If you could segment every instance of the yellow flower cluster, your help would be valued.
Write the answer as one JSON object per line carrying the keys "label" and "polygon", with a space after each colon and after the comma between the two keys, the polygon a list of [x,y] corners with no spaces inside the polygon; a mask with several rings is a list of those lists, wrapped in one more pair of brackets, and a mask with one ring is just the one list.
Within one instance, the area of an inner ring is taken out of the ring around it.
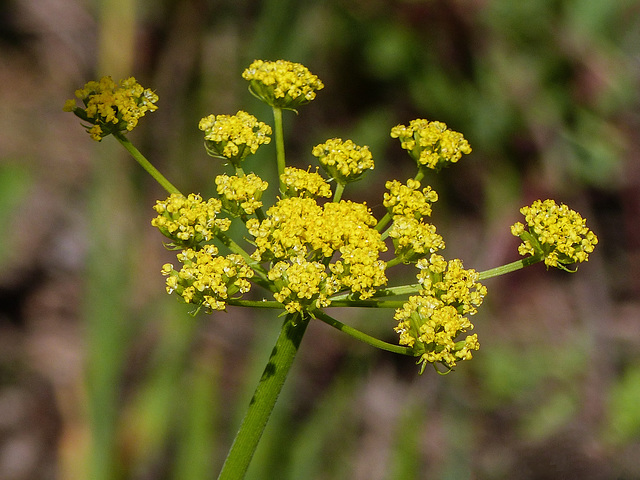
{"label": "yellow flower cluster", "polygon": [[226,305],[225,301],[237,294],[243,294],[249,292],[251,284],[247,279],[251,278],[254,274],[253,270],[248,266],[241,256],[234,254],[219,257],[217,248],[210,244],[205,246],[200,250],[186,249],[176,256],[183,265],[180,271],[176,271],[172,264],[166,263],[162,268],[162,274],[167,276],[166,287],[168,294],[174,292],[182,298],[184,302],[197,305],[197,311],[203,306],[207,312],[215,310],[224,310]]}
{"label": "yellow flower cluster", "polygon": [[222,210],[222,204],[220,200],[212,198],[205,202],[200,195],[190,194],[186,197],[180,194],[173,194],[163,201],[157,201],[153,208],[159,215],[152,220],[152,225],[158,228],[160,232],[172,240],[173,245],[182,248],[200,248],[204,242],[212,240],[218,231],[226,231],[230,227],[231,220],[216,217]]}
{"label": "yellow flower cluster", "polygon": [[438,197],[437,193],[428,186],[420,191],[420,182],[410,178],[405,185],[396,180],[386,182],[385,187],[390,191],[384,194],[384,199],[383,203],[391,215],[400,215],[418,218],[426,216],[430,216],[432,211],[431,204],[437,201]]}
{"label": "yellow flower cluster", "polygon": [[[304,305],[310,304],[327,296],[343,289],[348,289],[362,299],[372,297],[376,287],[386,284],[385,262],[379,259],[379,253],[387,249],[379,232],[372,228],[377,222],[366,205],[349,201],[329,202],[320,207],[313,198],[292,197],[280,200],[267,211],[267,217],[262,222],[252,218],[246,224],[249,232],[254,238],[256,249],[252,256],[256,261],[286,262],[292,265],[298,263],[297,270],[302,265],[307,275],[316,272],[314,279],[306,278],[309,285],[322,285],[324,290],[320,289],[310,298],[297,293],[298,298],[308,300]],[[324,267],[321,274],[298,258],[312,263],[324,260],[331,274],[327,277]],[[280,289],[280,298],[291,299],[289,291]],[[293,267],[278,265],[277,272],[287,271]],[[328,263],[335,253],[340,253],[335,263]],[[283,286],[294,292],[298,289],[289,283]],[[284,279],[293,277],[278,273],[278,278]]]}
{"label": "yellow flower cluster", "polygon": [[416,356],[420,356],[421,374],[428,363],[439,363],[449,370],[455,366],[457,361],[472,359],[472,351],[480,348],[476,334],[466,336],[464,340],[455,341],[459,335],[473,329],[473,324],[463,315],[474,315],[481,304],[486,293],[486,288],[477,282],[478,274],[473,270],[464,270],[461,261],[457,259],[447,262],[439,255],[433,254],[429,260],[423,259],[416,262],[420,272],[417,277],[422,287],[420,295],[410,297],[403,307],[396,310],[395,319],[399,322],[395,330],[400,336],[399,343],[413,349]]}
{"label": "yellow flower cluster", "polygon": [[261,198],[263,193],[268,187],[268,183],[253,173],[241,177],[235,176],[220,175],[216,177],[215,182],[217,186],[217,192],[222,202],[222,206],[223,210],[233,216],[251,215],[262,206]]}
{"label": "yellow flower cluster", "polygon": [[230,160],[236,166],[250,154],[254,154],[261,144],[270,144],[271,126],[257,120],[254,116],[239,110],[236,115],[210,115],[201,119],[199,123],[199,129],[204,131],[205,147],[209,155]]}
{"label": "yellow flower cluster", "polygon": [[418,281],[424,291],[429,291],[447,304],[455,306],[459,313],[473,315],[477,313],[477,309],[482,303],[487,293],[486,287],[478,283],[478,273],[472,269],[464,269],[461,259],[454,259],[447,262],[442,256],[433,253],[429,259],[421,259],[415,264],[420,271],[417,276]]}
{"label": "yellow flower cluster", "polygon": [[85,108],[77,107],[75,100],[67,100],[63,108],[64,111],[72,112],[85,121],[94,125],[86,130],[94,140],[99,141],[107,135],[117,132],[130,131],[137,125],[140,118],[144,116],[147,111],[152,112],[156,110],[157,95],[152,91],[143,87],[132,77],[123,80],[117,85],[110,76],[104,76],[98,82],[92,81],[85,84],[83,88],[76,90],[75,97],[83,102]]}
{"label": "yellow flower cluster", "polygon": [[422,222],[414,217],[404,216],[396,216],[388,233],[394,244],[396,256],[400,258],[406,263],[413,262],[446,247],[440,235],[436,233],[436,227],[432,224]]}
{"label": "yellow flower cluster", "polygon": [[374,164],[371,153],[367,146],[359,146],[350,140],[343,141],[341,138],[334,138],[326,141],[325,143],[315,146],[312,151],[313,155],[318,158],[321,165],[332,179],[333,178],[343,185],[356,180],[361,177],[366,170],[370,170],[374,168]]}
{"label": "yellow flower cluster", "polygon": [[269,280],[273,281],[276,288],[274,298],[279,302],[285,305],[285,309],[291,313],[302,310],[305,305],[313,304],[317,309],[330,305],[327,297],[337,292],[339,287],[335,279],[329,276],[324,265],[317,261],[310,261],[302,257],[295,257],[287,261],[279,261],[272,267],[268,273]]}
{"label": "yellow flower cluster", "polygon": [[[366,305],[385,307],[388,303],[355,301],[409,292],[413,293],[394,314],[400,344],[409,348],[394,349],[417,356],[421,374],[428,364],[440,364],[449,372],[459,361],[471,359],[473,351],[480,349],[476,334],[466,334],[475,327],[467,317],[476,314],[487,293],[476,270],[465,269],[460,259],[447,261],[436,252],[446,247],[435,226],[426,222],[439,195],[428,186],[420,187],[427,168],[439,171],[472,151],[463,134],[450,130],[445,123],[420,119],[391,128],[391,134],[418,164],[418,175],[404,184],[396,180],[387,182],[383,203],[388,212],[379,223],[365,204],[341,200],[344,187],[375,167],[369,147],[335,137],[311,149],[325,172],[336,184],[333,201],[321,200],[333,196],[329,182],[318,173],[286,166],[282,129],[282,109],[294,109],[313,100],[325,85],[303,65],[282,60],[272,61],[255,60],[243,73],[252,94],[273,107],[277,144],[276,160],[281,198],[264,213],[261,199],[269,184],[253,173],[245,175],[240,163],[271,140],[272,128],[242,110],[233,115],[210,115],[199,120],[207,153],[234,165],[236,176],[218,175],[215,179],[217,197],[205,200],[198,194],[173,194],[153,206],[158,215],[150,222],[172,241],[168,246],[178,250],[179,271],[170,262],[162,266],[167,292],[177,294],[184,302],[209,312],[225,309],[228,303],[252,306],[284,307],[287,313],[333,320],[317,310],[332,305]],[[523,240],[518,252],[531,258],[483,272],[484,279],[539,261],[566,270],[565,265],[587,261],[598,240],[578,213],[551,200],[538,201],[520,210],[526,221],[513,224],[511,233]],[[146,113],[156,111],[157,94],[141,86],[132,76],[116,84],[110,77],[86,83],[62,108],[80,117],[92,138],[98,141],[114,133],[140,163],[167,191],[178,192],[120,133],[132,130]],[[402,262],[416,264],[418,284],[385,289],[387,268]],[[256,248],[251,255],[226,234],[233,220],[221,216],[240,218],[253,240],[245,239]],[[277,302],[236,301],[250,291],[252,281],[272,293]],[[396,254],[388,263],[380,258],[389,236]],[[234,253],[221,256],[214,239]],[[373,344],[372,338],[351,329],[351,334]]]}
{"label": "yellow flower cluster", "polygon": [[554,200],[536,200],[532,205],[521,208],[520,212],[525,216],[526,226],[520,222],[515,223],[511,228],[512,235],[519,237],[523,241],[518,250],[521,255],[542,256],[547,267],[555,267],[566,269],[563,265],[567,265],[587,261],[589,253],[593,252],[595,246],[598,242],[597,236],[586,226],[586,220],[582,218],[580,214],[563,204],[558,205]]}
{"label": "yellow flower cluster", "polygon": [[409,179],[406,185],[396,180],[386,182],[386,188],[390,191],[384,194],[383,203],[393,218],[393,224],[387,233],[393,241],[396,256],[405,263],[413,262],[446,247],[442,237],[436,233],[436,227],[432,224],[423,222],[422,218],[431,215],[432,209],[431,204],[438,199],[437,193],[428,186],[420,191],[420,181]]}
{"label": "yellow flower cluster", "polygon": [[315,99],[316,92],[324,87],[323,83],[304,66],[298,63],[281,60],[271,61],[256,60],[242,73],[242,77],[250,82],[249,90],[252,94],[265,102],[272,107],[288,109],[294,109]]}
{"label": "yellow flower cluster", "polygon": [[425,167],[438,170],[451,163],[455,163],[461,158],[462,154],[469,154],[472,149],[461,133],[450,130],[444,122],[430,122],[425,119],[416,119],[411,121],[409,126],[399,125],[392,128],[391,137],[400,139],[403,150],[407,150],[417,163],[420,168]]}
{"label": "yellow flower cluster", "polygon": [[285,187],[284,195],[288,197],[305,197],[309,196],[314,197],[331,197],[331,190],[329,185],[319,173],[315,172],[311,172],[292,167],[286,167],[281,177],[282,182]]}

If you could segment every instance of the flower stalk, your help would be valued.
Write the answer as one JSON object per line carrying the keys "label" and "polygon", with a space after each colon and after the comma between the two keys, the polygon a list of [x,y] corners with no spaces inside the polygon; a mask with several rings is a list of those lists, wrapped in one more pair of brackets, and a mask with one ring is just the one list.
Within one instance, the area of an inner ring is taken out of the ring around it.
{"label": "flower stalk", "polygon": [[145,156],[141,154],[137,148],[132,144],[126,136],[119,132],[113,133],[113,135],[142,167],[170,194],[180,194],[179,190],[147,160]]}
{"label": "flower stalk", "polygon": [[282,109],[277,107],[273,107],[274,124],[276,148],[276,158],[277,170],[279,181],[279,189],[281,194],[285,192],[286,189],[281,176],[284,174],[286,165],[284,141]]}
{"label": "flower stalk", "polygon": [[379,349],[399,354],[412,356],[413,352],[410,348],[388,343],[364,333],[343,323],[321,311],[315,311],[311,314],[316,318],[346,334],[357,340]]}
{"label": "flower stalk", "polygon": [[310,315],[295,313],[286,315],[282,328],[257,387],[251,400],[249,407],[219,475],[218,480],[236,480],[244,477],[248,468],[291,367],[309,322]]}
{"label": "flower stalk", "polygon": [[528,266],[538,263],[544,260],[543,256],[539,255],[524,258],[498,267],[479,272],[479,280],[484,280],[516,271]]}

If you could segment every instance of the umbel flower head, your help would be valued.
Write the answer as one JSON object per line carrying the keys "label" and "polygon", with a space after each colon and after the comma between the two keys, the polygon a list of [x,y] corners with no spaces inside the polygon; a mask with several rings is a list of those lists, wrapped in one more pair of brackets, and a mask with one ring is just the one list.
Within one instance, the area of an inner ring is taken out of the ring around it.
{"label": "umbel flower head", "polygon": [[436,233],[436,229],[435,225],[423,222],[413,217],[405,216],[396,216],[392,218],[394,222],[389,231],[389,236],[392,240],[395,248],[395,255],[405,263],[411,263],[417,260],[428,256],[445,247],[445,243],[440,235]]}
{"label": "umbel flower head", "polygon": [[419,219],[426,216],[430,216],[432,211],[431,204],[437,201],[438,197],[437,193],[428,186],[420,191],[420,181],[413,179],[409,179],[405,185],[396,180],[386,182],[385,187],[390,191],[384,194],[384,205],[392,216],[405,216]]}
{"label": "umbel flower head", "polygon": [[71,112],[92,126],[87,126],[87,131],[94,140],[98,141],[112,133],[130,131],[137,125],[140,118],[144,116],[147,111],[152,112],[156,110],[157,95],[152,91],[143,87],[132,77],[123,80],[117,85],[110,76],[106,76],[97,81],[89,81],[83,88],[76,90],[75,97],[83,102],[84,107],[78,107],[75,100],[67,100],[62,110]]}
{"label": "umbel flower head", "polygon": [[316,92],[324,87],[322,81],[301,64],[283,60],[271,61],[255,60],[242,74],[243,78],[249,81],[249,89],[252,94],[272,107],[293,110],[302,105],[308,103],[315,98]]}
{"label": "umbel flower head", "polygon": [[391,137],[400,139],[402,148],[408,151],[410,155],[417,163],[419,168],[429,168],[437,171],[444,167],[457,162],[463,154],[471,154],[471,147],[461,133],[450,130],[444,122],[430,122],[425,119],[416,119],[411,121],[409,126],[399,125],[392,128]]}
{"label": "umbel flower head", "polygon": [[394,329],[400,336],[399,343],[413,349],[423,372],[428,363],[434,364],[439,363],[447,369],[445,373],[451,370],[459,360],[467,360],[472,358],[472,351],[480,349],[476,334],[470,335],[461,340],[455,339],[474,327],[465,315],[474,315],[481,304],[487,291],[485,287],[477,282],[478,274],[474,269],[465,270],[460,260],[456,259],[446,262],[442,256],[434,254],[428,259],[420,259],[416,265],[420,271],[417,276],[422,288],[419,295],[410,297],[403,307],[397,310],[394,317],[399,323]]}
{"label": "umbel flower head", "polygon": [[212,198],[205,202],[200,195],[190,194],[186,197],[180,194],[173,194],[163,201],[157,201],[153,208],[159,215],[152,220],[152,225],[159,229],[161,233],[172,240],[171,247],[178,248],[189,248],[198,250],[207,242],[211,241],[217,233],[227,231],[231,223],[229,219],[217,217],[222,210],[222,201]]}
{"label": "umbel flower head", "polygon": [[319,161],[321,165],[328,175],[342,185],[352,182],[359,179],[365,171],[375,168],[371,153],[367,146],[358,146],[353,141],[349,140],[344,141],[339,138],[328,139],[325,143],[317,145],[313,148],[312,153]]}
{"label": "umbel flower head", "polygon": [[239,111],[234,115],[210,115],[200,120],[199,129],[204,131],[205,147],[208,154],[214,157],[229,160],[234,166],[238,166],[250,154],[254,154],[261,144],[270,144],[271,126],[257,120],[254,116],[243,111]]}
{"label": "umbel flower head", "polygon": [[172,264],[167,263],[162,268],[162,274],[167,276],[166,289],[169,294],[175,292],[184,302],[196,305],[196,312],[203,307],[208,312],[215,310],[224,310],[226,306],[226,299],[235,298],[236,293],[242,295],[250,290],[251,285],[248,279],[254,276],[254,271],[249,267],[241,256],[236,254],[230,254],[226,256],[220,256],[218,250],[214,245],[208,244],[200,250],[186,249],[176,256],[183,266],[180,271],[176,271]]}
{"label": "umbel flower head", "polygon": [[293,167],[286,167],[283,174],[281,176],[282,182],[285,188],[284,197],[323,197],[327,198],[331,197],[331,190],[330,186],[325,180],[317,171],[317,166],[315,172],[306,171]]}
{"label": "umbel flower head", "polygon": [[237,217],[253,214],[256,210],[262,206],[261,198],[263,193],[268,187],[268,183],[253,173],[241,177],[237,176],[228,176],[224,174],[216,177],[215,182],[217,186],[217,192],[221,199],[223,210],[232,216]]}
{"label": "umbel flower head", "polygon": [[519,237],[523,242],[518,248],[519,254],[543,257],[547,267],[557,267],[567,271],[566,265],[587,261],[589,253],[593,252],[595,246],[598,242],[596,235],[586,227],[586,220],[582,218],[580,214],[563,204],[558,205],[554,200],[537,200],[530,206],[521,207],[520,212],[525,216],[526,226],[520,222],[515,223],[511,228],[512,235]]}
{"label": "umbel flower head", "polygon": [[300,311],[304,308],[328,306],[327,297],[339,291],[348,290],[362,299],[370,298],[378,287],[386,284],[386,263],[379,258],[379,253],[386,250],[381,234],[373,228],[377,223],[366,205],[349,201],[329,202],[321,206],[312,198],[291,197],[279,200],[274,206],[267,210],[265,220],[250,219],[246,225],[249,232],[254,238],[256,249],[251,258],[259,262],[269,261],[272,265],[269,278],[276,281],[277,290],[273,296],[284,305],[288,311]]}

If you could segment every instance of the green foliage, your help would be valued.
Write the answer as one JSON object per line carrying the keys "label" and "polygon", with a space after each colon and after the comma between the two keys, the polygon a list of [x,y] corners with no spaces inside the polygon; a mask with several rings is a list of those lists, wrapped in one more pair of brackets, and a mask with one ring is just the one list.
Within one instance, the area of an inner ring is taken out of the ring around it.
{"label": "green foliage", "polygon": [[611,389],[609,393],[609,406],[608,410],[609,424],[606,432],[609,439],[612,443],[619,445],[638,439],[640,435],[640,410],[638,407],[638,399],[640,399],[640,365],[635,364],[627,367],[623,375],[617,381]]}
{"label": "green foliage", "polygon": [[0,266],[4,263],[6,257],[14,251],[12,247],[16,239],[12,234],[12,225],[16,218],[16,213],[19,205],[23,202],[28,191],[33,182],[33,179],[29,171],[24,165],[11,163],[0,164],[0,222],[2,225],[9,226],[0,237]]}

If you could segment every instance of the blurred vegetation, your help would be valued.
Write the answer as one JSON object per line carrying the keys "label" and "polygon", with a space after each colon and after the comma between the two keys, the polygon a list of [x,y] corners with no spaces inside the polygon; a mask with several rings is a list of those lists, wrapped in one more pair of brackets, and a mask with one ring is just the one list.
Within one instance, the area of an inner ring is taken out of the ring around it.
{"label": "blurred vegetation", "polygon": [[[133,75],[158,93],[160,109],[130,135],[134,142],[180,189],[208,194],[223,167],[206,156],[196,122],[205,115],[245,109],[267,122],[271,113],[248,93],[240,72],[255,58],[286,59],[306,64],[327,85],[314,102],[285,118],[289,160],[302,167],[311,162],[311,147],[334,135],[370,146],[377,162],[375,171],[345,194],[364,201],[380,216],[384,181],[413,177],[414,165],[389,136],[390,127],[419,117],[442,121],[464,134],[475,150],[467,159],[427,181],[441,194],[433,218],[448,245],[445,254],[479,270],[517,259],[516,240],[508,233],[520,207],[539,197],[561,200],[582,213],[602,243],[576,275],[547,271],[540,265],[486,282],[490,293],[475,322],[482,347],[474,359],[444,378],[429,370],[420,378],[413,361],[359,345],[324,326],[312,324],[250,470],[249,479],[546,479],[632,479],[640,477],[640,373],[640,134],[640,2],[577,0],[486,1],[396,0],[133,1],[15,0],[0,4],[0,101],[0,213],[4,228],[0,258],[0,479],[206,479],[219,470],[278,332],[281,321],[272,313],[240,310],[191,318],[186,307],[165,295],[159,268],[170,256],[149,224],[153,202],[165,194],[110,140],[94,145],[72,116],[61,112],[62,105],[83,82],[108,73],[117,78]],[[360,312],[342,319],[393,342],[392,311]],[[264,148],[249,166],[269,180],[273,151]]]}

